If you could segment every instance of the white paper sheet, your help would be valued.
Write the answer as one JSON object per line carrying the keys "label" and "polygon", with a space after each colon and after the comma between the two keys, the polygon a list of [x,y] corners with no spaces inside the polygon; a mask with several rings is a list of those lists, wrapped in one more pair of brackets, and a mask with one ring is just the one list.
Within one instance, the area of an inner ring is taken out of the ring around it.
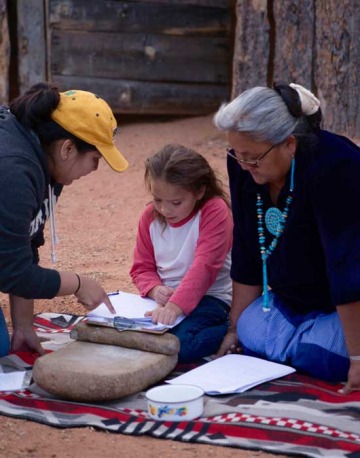
{"label": "white paper sheet", "polygon": [[243,392],[261,383],[287,375],[295,371],[295,369],[289,366],[271,362],[258,358],[241,355],[229,354],[205,364],[167,382],[171,384],[188,384],[200,386],[207,394],[226,394],[238,392]]}
{"label": "white paper sheet", "polygon": [[166,328],[172,328],[183,320],[185,316],[183,315],[177,318],[177,319],[173,325],[165,325],[161,323],[155,324],[151,324],[151,317],[144,317],[146,312],[154,310],[156,307],[156,302],[149,298],[143,298],[139,295],[120,291],[118,293],[109,295],[110,300],[116,311],[116,315],[113,315],[108,309],[105,304],[101,304],[86,315],[89,317],[114,318],[114,316],[119,316],[131,319],[139,322],[143,322],[146,328],[146,329],[159,330]]}
{"label": "white paper sheet", "polygon": [[13,371],[15,372],[4,373],[0,373],[0,391],[14,391],[22,388],[23,387],[26,371]]}

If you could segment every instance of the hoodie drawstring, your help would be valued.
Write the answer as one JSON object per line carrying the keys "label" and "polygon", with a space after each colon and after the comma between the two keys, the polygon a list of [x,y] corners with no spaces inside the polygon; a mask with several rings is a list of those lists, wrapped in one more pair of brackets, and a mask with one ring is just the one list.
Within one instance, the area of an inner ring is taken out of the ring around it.
{"label": "hoodie drawstring", "polygon": [[58,238],[57,238],[55,221],[54,206],[56,202],[56,198],[54,192],[54,191],[50,184],[48,185],[49,203],[49,214],[50,222],[51,244],[51,260],[54,265],[57,261],[56,256],[55,247],[58,242]]}

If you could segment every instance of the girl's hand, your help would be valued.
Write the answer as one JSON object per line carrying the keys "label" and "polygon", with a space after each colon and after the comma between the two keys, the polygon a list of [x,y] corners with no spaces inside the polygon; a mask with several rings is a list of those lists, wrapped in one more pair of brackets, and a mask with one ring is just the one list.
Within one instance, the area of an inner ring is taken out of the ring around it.
{"label": "girl's hand", "polygon": [[154,287],[148,295],[160,306],[165,306],[174,292],[174,289],[167,286],[161,285]]}
{"label": "girl's hand", "polygon": [[45,351],[40,344],[40,340],[35,331],[32,327],[30,328],[15,329],[12,335],[11,344],[11,352],[24,351],[26,352],[37,353],[41,355],[45,354]]}
{"label": "girl's hand", "polygon": [[239,343],[237,335],[236,330],[229,330],[227,334],[226,334],[220,347],[218,351],[214,356],[214,359],[226,355],[224,354],[229,354],[233,353],[237,354],[242,352],[241,348],[239,345]]}
{"label": "girl's hand", "polygon": [[159,306],[151,312],[146,312],[144,316],[151,316],[153,323],[161,323],[167,325],[172,325],[179,316],[183,314],[183,312],[181,308],[172,302],[168,302],[165,306]]}
{"label": "girl's hand", "polygon": [[360,361],[358,360],[349,360],[351,361],[350,368],[348,374],[348,380],[346,384],[343,388],[339,390],[339,393],[344,394],[349,394],[354,391],[360,391]]}
{"label": "girl's hand", "polygon": [[102,303],[104,303],[110,311],[111,313],[115,314],[116,312],[112,305],[110,300],[104,289],[94,280],[88,277],[80,275],[81,284],[79,289],[75,295],[80,303],[85,306],[88,310],[92,310]]}

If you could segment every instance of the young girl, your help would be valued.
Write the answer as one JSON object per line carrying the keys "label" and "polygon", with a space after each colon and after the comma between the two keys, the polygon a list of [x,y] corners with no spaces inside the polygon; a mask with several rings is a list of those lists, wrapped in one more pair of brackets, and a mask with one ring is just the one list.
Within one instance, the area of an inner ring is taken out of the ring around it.
{"label": "young girl", "polygon": [[146,207],[140,218],[132,268],[130,274],[141,295],[150,297],[156,301],[158,307],[151,313],[152,321],[167,324],[173,324],[178,316],[185,314],[186,318],[169,331],[179,338],[181,346],[179,362],[190,362],[215,353],[227,331],[229,308],[232,292],[230,273],[230,250],[232,243],[232,221],[228,204],[220,182],[204,157],[192,150],[180,145],[167,145],[145,163],[145,182],[153,197],[153,202]]}

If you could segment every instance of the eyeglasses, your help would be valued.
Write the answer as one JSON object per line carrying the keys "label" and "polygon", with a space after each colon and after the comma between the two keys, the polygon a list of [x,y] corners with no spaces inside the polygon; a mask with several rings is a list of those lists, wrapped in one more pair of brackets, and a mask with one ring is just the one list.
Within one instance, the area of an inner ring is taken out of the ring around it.
{"label": "eyeglasses", "polygon": [[274,144],[264,153],[254,160],[240,159],[236,156],[235,150],[232,148],[227,148],[227,155],[231,157],[236,160],[239,164],[243,164],[254,167],[258,167],[260,161],[264,159],[271,151],[276,145]]}

